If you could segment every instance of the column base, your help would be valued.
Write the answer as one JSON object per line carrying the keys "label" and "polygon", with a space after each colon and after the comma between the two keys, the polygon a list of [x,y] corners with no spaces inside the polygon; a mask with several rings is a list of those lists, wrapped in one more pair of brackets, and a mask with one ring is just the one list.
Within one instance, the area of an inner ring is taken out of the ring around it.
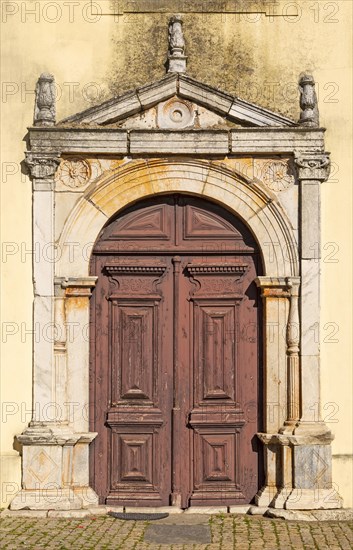
{"label": "column base", "polygon": [[59,489],[54,489],[22,490],[15,496],[10,505],[10,510],[76,510],[84,508],[82,499],[71,489]]}
{"label": "column base", "polygon": [[255,502],[256,506],[261,507],[266,507],[270,506],[276,496],[278,492],[278,491],[277,487],[269,486],[264,486],[255,496]]}
{"label": "column base", "polygon": [[313,438],[313,444],[330,444],[334,438],[331,432],[323,421],[312,422],[299,420],[293,430],[293,435],[308,438]]}
{"label": "column base", "polygon": [[287,488],[282,488],[280,489],[279,489],[276,495],[272,501],[270,507],[272,508],[279,509],[283,509],[285,508],[285,504],[288,498],[289,493]]}
{"label": "column base", "polygon": [[303,510],[326,509],[338,509],[343,507],[343,503],[342,499],[338,493],[334,488],[326,489],[299,489],[293,489],[286,501],[284,507],[289,510]]}
{"label": "column base", "polygon": [[267,506],[278,509],[299,510],[332,509],[342,508],[344,502],[332,484],[332,461],[331,448],[332,434],[323,423],[309,424],[302,423],[296,427],[293,434],[285,432],[293,428],[285,426],[282,433],[274,434],[257,433],[264,446],[267,484],[260,490],[255,498],[255,503],[259,506]]}
{"label": "column base", "polygon": [[74,493],[77,498],[81,499],[82,503],[82,508],[88,508],[94,506],[98,506],[99,504],[99,498],[95,491],[90,487],[76,487],[78,488],[74,488]]}
{"label": "column base", "polygon": [[96,432],[75,433],[68,426],[57,423],[33,423],[21,435],[17,436],[17,441],[22,447],[22,489],[10,503],[10,510],[78,510],[98,505],[98,497],[89,484],[89,444],[96,436]]}
{"label": "column base", "polygon": [[293,489],[284,488],[278,489],[274,487],[270,487],[264,486],[255,497],[255,504],[260,507],[267,507],[276,509],[299,510],[335,509],[341,509],[343,506],[343,500],[335,489],[309,489],[291,488]]}

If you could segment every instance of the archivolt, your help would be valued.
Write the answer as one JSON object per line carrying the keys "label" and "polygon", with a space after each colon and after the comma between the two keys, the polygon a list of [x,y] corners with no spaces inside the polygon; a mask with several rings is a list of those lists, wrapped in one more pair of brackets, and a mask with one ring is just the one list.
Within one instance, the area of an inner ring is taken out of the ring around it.
{"label": "archivolt", "polygon": [[58,245],[60,251],[56,265],[56,276],[83,277],[89,275],[89,260],[92,248],[102,228],[110,218],[123,208],[141,199],[158,194],[185,193],[203,197],[218,203],[242,219],[252,232],[258,243],[262,254],[264,269],[264,275],[276,277],[298,275],[298,247],[292,227],[285,213],[275,197],[259,183],[246,179],[241,175],[220,163],[194,159],[148,159],[130,161],[114,170],[105,173],[87,189],[85,194],[74,207],[64,226]]}

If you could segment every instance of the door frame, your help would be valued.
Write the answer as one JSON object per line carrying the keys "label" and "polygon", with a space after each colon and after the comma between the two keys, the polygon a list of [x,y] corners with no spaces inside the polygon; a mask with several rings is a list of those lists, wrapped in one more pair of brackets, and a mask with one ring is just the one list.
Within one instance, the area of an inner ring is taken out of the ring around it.
{"label": "door frame", "polygon": [[[311,142],[319,130],[308,130],[308,153],[295,150],[296,129],[270,129],[278,141],[261,152],[261,163],[296,162],[297,171],[285,200],[262,181],[245,176],[249,160],[257,164],[256,143],[262,144],[263,128],[245,130],[252,138],[247,147],[247,156],[225,162],[198,158],[177,156],[179,144],[175,144],[174,156],[166,158],[154,157],[146,150],[149,159],[132,159],[121,162],[88,152],[80,156],[82,171],[90,176],[92,183],[68,197],[58,189],[54,191],[54,177],[59,163],[77,162],[77,154],[68,145],[64,156],[35,149],[27,154],[34,190],[34,240],[45,245],[52,243],[59,252],[54,264],[44,260],[35,266],[37,289],[34,304],[34,323],[55,325],[55,336],[34,345],[34,415],[29,427],[17,438],[23,449],[23,488],[11,502],[12,509],[48,507],[48,494],[55,498],[58,509],[81,508],[97,503],[97,496],[89,485],[89,469],[88,446],[97,434],[89,432],[88,415],[89,299],[97,278],[89,276],[89,260],[93,244],[105,223],[124,207],[141,199],[163,193],[186,193],[215,201],[243,220],[254,235],[262,255],[264,275],[256,279],[263,298],[264,370],[264,429],[258,436],[264,445],[265,483],[255,499],[259,505],[292,508],[329,508],[343,506],[340,497],[332,487],[331,448],[332,435],[323,422],[313,417],[312,402],[320,403],[318,343],[311,340],[311,327],[319,321],[319,262],[312,257],[311,242],[319,233],[319,210],[312,213],[312,205],[318,196],[320,183],[328,177],[329,159],[324,153],[312,153]],[[315,456],[328,465],[324,476],[312,475],[310,479],[303,478],[301,465]],[[32,474],[39,457],[47,464],[49,474],[44,478],[40,472]],[[53,224],[54,195],[59,215],[56,229]],[[278,160],[278,145],[282,140],[287,153]],[[74,326],[80,327],[74,338],[67,331]],[[92,176],[99,163],[100,176]],[[300,214],[311,211],[309,218]],[[33,133],[33,139],[37,139],[37,128]]]}

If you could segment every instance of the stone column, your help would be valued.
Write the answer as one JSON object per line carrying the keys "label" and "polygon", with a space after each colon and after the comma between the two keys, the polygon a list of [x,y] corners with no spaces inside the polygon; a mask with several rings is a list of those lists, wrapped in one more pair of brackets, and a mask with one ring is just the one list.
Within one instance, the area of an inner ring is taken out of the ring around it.
{"label": "stone column", "polygon": [[89,399],[89,300],[92,290],[96,283],[98,277],[88,276],[87,277],[63,278],[61,285],[65,292],[65,313],[67,329],[67,355],[68,369],[67,400],[70,405],[69,416],[69,421],[75,432],[88,432],[89,426],[89,411],[88,411]]}
{"label": "stone column", "polygon": [[[33,317],[34,326],[33,349],[33,415],[29,427],[16,439],[22,448],[22,490],[15,496],[10,505],[13,510],[27,509],[42,510],[54,509],[63,510],[86,508],[98,503],[98,497],[89,486],[88,471],[88,446],[97,434],[88,432],[88,422],[75,422],[69,416],[71,398],[67,390],[68,382],[72,376],[77,387],[83,387],[82,373],[86,373],[85,378],[88,379],[88,359],[76,367],[81,374],[80,380],[69,371],[67,360],[68,346],[67,329],[68,325],[65,298],[70,280],[55,280],[56,292],[54,296],[54,263],[55,259],[54,238],[54,174],[59,161],[59,155],[30,152],[25,156],[33,182],[33,261],[34,298]],[[83,287],[87,296],[87,287],[95,286],[95,277],[82,281],[75,281],[74,287]],[[85,387],[85,403],[88,409],[88,383]],[[88,317],[88,298],[85,297],[85,318]],[[73,366],[77,364],[79,354],[72,361]]]}
{"label": "stone column", "polygon": [[288,281],[286,277],[271,277],[261,276],[256,279],[256,283],[261,289],[261,294],[263,301],[264,318],[263,327],[264,360],[263,369],[263,381],[264,408],[263,412],[264,426],[264,433],[259,433],[258,436],[264,445],[264,461],[266,481],[264,486],[255,497],[256,504],[260,506],[268,506],[275,498],[278,492],[278,488],[283,486],[280,466],[281,460],[281,448],[277,440],[273,441],[273,434],[277,434],[287,418],[287,359],[286,355],[287,347],[286,339],[289,304],[289,296]]}
{"label": "stone column", "polygon": [[300,209],[301,275],[302,279],[300,308],[301,326],[300,336],[301,346],[301,418],[295,433],[308,433],[319,434],[328,431],[327,427],[322,423],[319,416],[320,412],[320,344],[319,340],[320,312],[320,252],[321,248],[320,191],[321,183],[328,178],[330,162],[327,154],[310,154],[306,155],[297,155],[295,159],[300,187]]}
{"label": "stone column", "polygon": [[67,366],[67,329],[65,309],[65,290],[62,286],[63,278],[55,278],[54,320],[54,393],[56,406],[60,412],[62,425],[68,425],[68,412],[66,391],[68,379]]}
{"label": "stone column", "polygon": [[33,344],[33,415],[30,425],[33,429],[36,425],[40,429],[43,423],[55,422],[56,413],[53,392],[54,352],[53,348],[54,332],[54,263],[55,259],[54,238],[54,176],[60,160],[58,153],[41,153],[27,152],[26,157],[26,163],[29,169],[33,187],[33,204],[32,208],[33,222],[33,277],[34,291],[33,314],[34,331]]}
{"label": "stone column", "polygon": [[280,430],[281,433],[292,433],[296,426],[300,416],[300,358],[299,354],[300,334],[299,311],[299,297],[300,277],[287,277],[286,279],[289,297],[289,312],[286,330],[287,364],[287,415],[283,426]]}
{"label": "stone column", "polygon": [[300,301],[300,417],[291,435],[287,429],[279,437],[280,443],[286,447],[290,446],[292,455],[292,490],[285,501],[284,506],[289,509],[337,508],[342,506],[342,500],[332,485],[331,442],[333,438],[330,431],[320,417],[320,345],[319,338],[320,304],[320,187],[322,182],[326,180],[329,174],[329,158],[327,154],[310,153],[306,155],[297,155],[295,159],[300,187],[301,296]]}

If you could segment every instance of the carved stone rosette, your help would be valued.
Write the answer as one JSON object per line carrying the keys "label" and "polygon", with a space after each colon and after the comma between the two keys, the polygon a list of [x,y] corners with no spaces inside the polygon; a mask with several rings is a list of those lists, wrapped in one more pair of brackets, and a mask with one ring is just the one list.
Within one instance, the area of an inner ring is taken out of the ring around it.
{"label": "carved stone rosette", "polygon": [[67,187],[75,189],[82,187],[89,181],[91,176],[91,172],[90,165],[82,159],[76,158],[75,159],[63,160],[60,165],[57,174],[57,180]]}
{"label": "carved stone rosette", "polygon": [[324,154],[313,154],[301,155],[299,154],[295,155],[295,164],[297,169],[298,175],[299,180],[308,180],[325,181],[328,179],[330,172],[330,161],[329,152]]}
{"label": "carved stone rosette", "polygon": [[284,160],[276,160],[267,162],[264,166],[263,180],[267,187],[275,192],[279,192],[284,190],[292,186],[295,182],[295,178],[293,174],[292,168],[288,161]]}

